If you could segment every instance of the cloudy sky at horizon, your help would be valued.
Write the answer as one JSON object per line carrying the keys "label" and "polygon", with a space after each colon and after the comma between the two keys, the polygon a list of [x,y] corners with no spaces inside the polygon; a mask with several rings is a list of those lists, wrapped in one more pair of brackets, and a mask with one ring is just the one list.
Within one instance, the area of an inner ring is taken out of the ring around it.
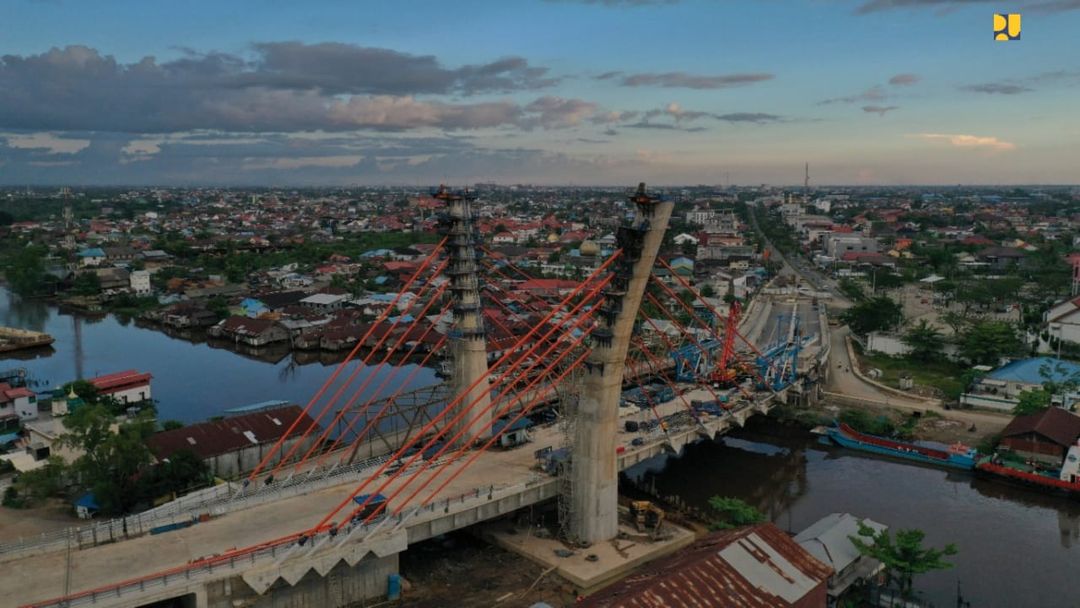
{"label": "cloudy sky at horizon", "polygon": [[138,1],[12,0],[0,6],[6,36],[0,42],[0,184],[177,184],[299,185],[468,183],[480,181],[568,184],[800,183],[807,160],[815,184],[1080,183],[1080,0],[1013,0],[1024,26],[1020,41],[993,42],[990,22],[999,2],[968,0],[570,0],[349,2],[341,0],[150,3]]}

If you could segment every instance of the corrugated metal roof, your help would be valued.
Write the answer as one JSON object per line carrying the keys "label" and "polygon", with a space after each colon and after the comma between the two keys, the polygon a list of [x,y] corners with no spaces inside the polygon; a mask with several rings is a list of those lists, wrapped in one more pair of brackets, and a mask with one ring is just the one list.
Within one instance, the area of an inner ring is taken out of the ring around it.
{"label": "corrugated metal roof", "polygon": [[792,606],[819,587],[823,587],[833,569],[818,561],[790,537],[771,523],[766,523],[715,533],[697,542],[674,556],[648,566],[647,571],[638,572],[584,600],[583,606],[594,608],[652,608],[685,607],[710,608],[714,607],[775,608]]}
{"label": "corrugated metal roof", "polygon": [[120,387],[124,387],[146,383],[148,383],[152,378],[151,374],[138,372],[137,370],[127,370],[104,375],[89,379],[89,382],[95,386],[99,391],[106,391]]}
{"label": "corrugated metal roof", "polygon": [[1037,433],[1064,447],[1072,445],[1080,435],[1080,417],[1073,414],[1059,407],[1051,407],[1041,412],[1015,417],[1002,431],[1001,436],[1006,439],[1029,433]]}
{"label": "corrugated metal roof", "polygon": [[315,424],[296,404],[285,407],[229,417],[222,420],[203,422],[173,430],[160,432],[151,436],[147,442],[152,452],[160,460],[182,450],[190,450],[203,460],[253,445],[277,441],[289,428],[296,419],[303,416],[293,433],[302,433]]}
{"label": "corrugated metal roof", "polygon": [[289,405],[289,402],[284,400],[269,400],[227,409],[223,411],[227,415],[244,414],[267,409],[278,408]]}
{"label": "corrugated metal roof", "polygon": [[858,535],[860,521],[877,531],[884,530],[886,526],[868,519],[861,520],[850,513],[832,513],[819,520],[795,536],[793,539],[820,561],[831,566],[837,571],[842,571],[858,559],[860,554],[849,537]]}

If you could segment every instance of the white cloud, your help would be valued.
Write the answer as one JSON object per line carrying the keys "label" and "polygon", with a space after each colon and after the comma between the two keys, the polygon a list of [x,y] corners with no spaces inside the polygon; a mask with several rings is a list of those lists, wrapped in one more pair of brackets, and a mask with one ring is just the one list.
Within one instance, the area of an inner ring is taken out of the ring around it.
{"label": "white cloud", "polygon": [[1016,149],[1016,145],[1014,143],[1001,140],[999,138],[990,136],[979,136],[964,134],[953,134],[921,133],[913,136],[928,141],[944,141],[955,147],[962,148],[982,148],[997,151],[1008,151]]}
{"label": "white cloud", "polygon": [[90,145],[90,139],[65,138],[49,132],[40,132],[29,134],[0,134],[6,141],[7,145],[12,148],[22,149],[45,150],[51,154],[74,154],[84,149]]}

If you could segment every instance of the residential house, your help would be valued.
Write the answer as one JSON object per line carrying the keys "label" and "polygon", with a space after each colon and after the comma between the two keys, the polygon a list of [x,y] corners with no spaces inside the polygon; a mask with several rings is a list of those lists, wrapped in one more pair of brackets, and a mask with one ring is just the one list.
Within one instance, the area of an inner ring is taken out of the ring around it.
{"label": "residential house", "polygon": [[131,283],[130,274],[126,269],[117,267],[110,267],[106,268],[94,268],[91,272],[97,275],[101,291],[104,295],[109,295],[129,292]]}
{"label": "residential house", "polygon": [[827,582],[833,573],[832,568],[819,560],[771,522],[712,533],[668,557],[659,559],[622,580],[586,598],[576,605],[586,608],[666,608],[670,606],[695,606],[699,608],[727,608],[735,606],[764,606],[780,608],[826,608],[828,601]]}
{"label": "residential house", "polygon": [[[1041,389],[1046,382],[1071,383],[1080,381],[1080,364],[1051,357],[1039,357],[1027,359],[1016,360],[988,373],[974,384],[969,391],[961,395],[960,402],[965,405],[1010,411],[1018,404],[1019,395],[1024,391]],[[1070,405],[1079,397],[1071,391],[1070,394],[1055,396],[1065,405]]]}
{"label": "residential house", "polygon": [[1022,263],[1026,256],[1025,252],[1019,249],[1011,247],[1006,247],[994,246],[983,249],[975,255],[981,261],[988,264],[993,270],[1006,270],[1014,265]]}
{"label": "residential house", "polygon": [[256,319],[240,316],[230,316],[207,331],[213,337],[229,339],[253,347],[258,347],[289,340],[289,332],[271,319]]}
{"label": "residential house", "polygon": [[1059,407],[1051,407],[1039,413],[1015,417],[1002,431],[999,449],[1013,452],[1025,458],[1046,463],[1056,467],[1061,465],[1068,450],[1075,445],[1080,437],[1080,417]]}
{"label": "residential house", "polygon": [[849,513],[833,513],[824,517],[797,534],[793,539],[819,561],[831,567],[833,572],[828,581],[828,594],[834,601],[842,595],[851,587],[861,581],[869,580],[884,568],[880,561],[861,554],[852,541],[851,537],[858,537],[860,523],[877,532],[885,530],[887,526],[868,519],[860,519]]}
{"label": "residential house", "polygon": [[198,327],[208,327],[218,322],[218,317],[214,312],[207,309],[204,304],[186,301],[173,304],[162,311],[160,319],[163,324],[178,329],[184,329]]}
{"label": "residential house", "polygon": [[138,270],[130,273],[129,278],[130,283],[129,287],[132,292],[139,296],[147,296],[151,294],[152,290],[150,278],[150,272],[146,270]]}
{"label": "residential house", "polygon": [[[182,428],[156,433],[147,440],[147,445],[159,462],[183,451],[190,451],[206,463],[213,475],[223,478],[234,478],[253,470],[269,455],[266,465],[273,466],[286,454],[292,453],[294,446],[299,453],[307,452],[319,436],[320,427],[298,406],[290,405],[285,407],[269,409],[186,426]],[[275,445],[295,425],[295,431],[283,443],[280,449],[275,450]]]}
{"label": "residential house", "polygon": [[349,298],[348,295],[340,294],[316,293],[300,300],[299,304],[303,307],[324,313],[339,310],[344,307]]}
{"label": "residential house", "polygon": [[1064,301],[1056,305],[1044,313],[1044,321],[1047,325],[1048,333],[1052,339],[1080,343],[1080,297],[1075,297]]}
{"label": "residential house", "polygon": [[106,262],[113,265],[122,265],[130,263],[135,257],[137,252],[133,248],[124,246],[114,246],[110,247],[104,247],[103,250],[106,256]]}
{"label": "residential house", "polygon": [[138,254],[136,258],[142,260],[145,269],[152,271],[168,266],[172,265],[172,256],[161,250],[147,250]]}
{"label": "residential house", "polygon": [[34,392],[25,387],[13,387],[7,383],[0,383],[0,419],[5,419],[11,416],[17,416],[19,420],[32,420],[38,418],[38,408],[36,396]]}
{"label": "residential house", "polygon": [[76,254],[79,260],[79,267],[94,267],[99,266],[106,261],[106,255],[103,249],[99,248],[86,248]]}
{"label": "residential house", "polygon": [[834,259],[841,259],[845,253],[877,253],[879,250],[878,242],[876,238],[862,236],[857,234],[839,234],[833,233],[824,237],[823,247],[826,255]]}
{"label": "residential house", "polygon": [[248,297],[241,300],[237,307],[237,311],[240,312],[245,316],[255,318],[269,311],[265,304],[257,298],[252,297]]}

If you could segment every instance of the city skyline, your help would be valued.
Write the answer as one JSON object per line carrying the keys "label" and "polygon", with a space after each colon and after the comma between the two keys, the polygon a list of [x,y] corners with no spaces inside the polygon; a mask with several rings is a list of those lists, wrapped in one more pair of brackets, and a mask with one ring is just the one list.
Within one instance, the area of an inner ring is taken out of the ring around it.
{"label": "city skyline", "polygon": [[[223,9],[201,1],[168,7],[119,2],[93,7],[58,0],[9,2],[0,12],[11,30],[0,50],[0,184],[312,185],[469,183],[602,184],[802,184],[803,162],[810,161],[812,184],[1076,184],[1075,161],[1080,158],[1080,121],[1074,116],[1080,81],[1075,25],[1080,24],[1080,2],[1023,0],[1008,8],[982,1],[890,0],[731,3],[659,0],[533,1],[510,4],[478,2],[356,5],[328,0],[297,6],[275,0],[236,2]],[[990,16],[1004,9],[1024,14],[1022,40],[993,42]]]}

